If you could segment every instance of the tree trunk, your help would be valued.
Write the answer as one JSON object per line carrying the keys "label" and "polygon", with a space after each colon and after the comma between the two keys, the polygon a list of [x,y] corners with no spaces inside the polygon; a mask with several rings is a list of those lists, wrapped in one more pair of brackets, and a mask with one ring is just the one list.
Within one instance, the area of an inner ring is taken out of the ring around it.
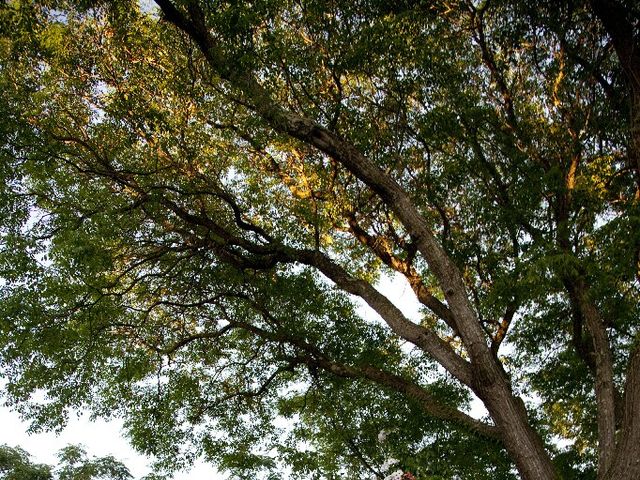
{"label": "tree trunk", "polygon": [[616,447],[615,441],[616,417],[615,389],[613,367],[613,358],[607,332],[599,311],[589,297],[588,289],[583,279],[579,277],[577,278],[565,279],[565,285],[569,293],[571,301],[579,311],[584,319],[587,329],[591,335],[595,380],[595,389],[597,408],[598,442],[598,479],[610,468]]}
{"label": "tree trunk", "polygon": [[632,355],[627,374],[627,379],[625,387],[623,422],[611,468],[601,478],[605,480],[636,480],[640,478],[640,345],[637,345]]}
{"label": "tree trunk", "polygon": [[523,401],[518,397],[513,395],[508,379],[496,361],[486,359],[481,366],[474,369],[474,377],[476,381],[474,391],[483,402],[501,433],[504,445],[514,462],[523,480],[554,480],[558,478],[555,468],[544,446],[538,433],[531,427]]}

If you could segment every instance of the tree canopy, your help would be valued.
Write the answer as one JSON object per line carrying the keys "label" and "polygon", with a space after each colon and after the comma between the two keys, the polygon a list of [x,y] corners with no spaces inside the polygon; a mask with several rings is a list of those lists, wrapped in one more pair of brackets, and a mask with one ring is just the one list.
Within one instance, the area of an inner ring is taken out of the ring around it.
{"label": "tree canopy", "polygon": [[[3,480],[129,480],[133,477],[125,465],[111,456],[89,458],[84,448],[78,445],[68,445],[58,452],[58,464],[54,466],[33,463],[28,453],[19,447],[11,447],[7,445],[0,445],[0,470]],[[156,479],[155,476],[144,477],[148,480]]]}
{"label": "tree canopy", "polygon": [[[640,475],[640,7],[632,0],[508,1],[253,0],[245,2],[191,0],[111,1],[5,0],[0,8],[0,355],[7,402],[40,428],[61,428],[71,408],[89,408],[95,416],[123,416],[132,444],[171,471],[201,456],[240,478],[290,478],[557,479],[636,480]],[[410,319],[376,286],[382,276],[404,282],[423,310]],[[470,411],[475,398],[487,408],[484,418]],[[376,316],[362,312],[364,301]]]}

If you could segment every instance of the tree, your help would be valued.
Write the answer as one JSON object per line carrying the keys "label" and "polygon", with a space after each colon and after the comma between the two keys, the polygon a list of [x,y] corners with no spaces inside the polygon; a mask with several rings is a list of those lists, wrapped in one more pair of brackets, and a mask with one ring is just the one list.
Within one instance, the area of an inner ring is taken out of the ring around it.
{"label": "tree", "polygon": [[0,471],[3,479],[10,480],[51,480],[52,476],[50,467],[43,464],[35,464],[30,461],[28,453],[19,448],[13,448],[3,444],[0,448]]}
{"label": "tree", "polygon": [[[534,6],[503,0],[480,2],[283,1],[211,2],[156,0],[157,8],[141,11],[137,3],[84,1],[6,2],[2,12],[2,221],[2,359],[9,401],[38,426],[56,428],[69,407],[88,406],[98,415],[124,415],[134,445],[175,467],[199,454],[238,475],[286,471],[305,478],[383,477],[382,464],[390,457],[418,478],[555,478],[637,479],[640,473],[640,350],[638,346],[640,234],[640,11],[634,1],[601,0],[539,3]],[[420,319],[407,318],[375,285],[381,274],[404,277],[423,309]],[[469,415],[472,394],[487,408],[486,419]],[[363,300],[378,316],[375,320],[362,315],[353,298]],[[36,402],[33,393],[45,390],[47,402]],[[384,445],[375,440],[382,430],[390,437]]]}
{"label": "tree", "polygon": [[91,480],[95,479],[110,480],[128,480],[132,478],[126,466],[111,456],[88,458],[86,452],[82,447],[75,445],[69,445],[58,452],[59,465],[53,467],[48,465],[32,463],[27,452],[18,447],[11,447],[3,444],[0,448],[0,472],[5,480]]}

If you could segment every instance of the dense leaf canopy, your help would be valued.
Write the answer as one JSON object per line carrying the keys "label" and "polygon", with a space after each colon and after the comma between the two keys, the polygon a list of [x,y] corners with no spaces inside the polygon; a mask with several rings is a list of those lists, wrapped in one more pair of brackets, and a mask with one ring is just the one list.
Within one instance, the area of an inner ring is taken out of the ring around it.
{"label": "dense leaf canopy", "polygon": [[[32,463],[29,453],[18,447],[10,447],[6,445],[0,445],[0,470],[3,480],[130,480],[132,476],[126,466],[112,456],[98,457],[88,457],[83,447],[76,445],[68,445],[58,452],[58,463],[54,466]],[[148,476],[145,480],[161,480],[154,476]]]}
{"label": "dense leaf canopy", "polygon": [[13,448],[3,444],[0,448],[0,472],[3,476],[2,478],[8,480],[50,480],[52,477],[49,465],[39,464],[35,464],[31,461],[27,452],[19,448]]}
{"label": "dense leaf canopy", "polygon": [[[160,468],[176,469],[201,456],[240,478],[383,478],[397,469],[421,479],[636,479],[640,473],[640,351],[638,345],[640,306],[640,8],[632,1],[523,2],[507,1],[252,0],[248,2],[161,0],[155,2],[10,0],[0,6],[0,358],[8,402],[40,428],[61,428],[70,409],[89,408],[96,416],[123,416],[134,447],[158,457]],[[402,283],[423,308],[417,318],[408,318],[375,286],[381,277]],[[470,409],[476,396],[487,407],[484,419]]]}

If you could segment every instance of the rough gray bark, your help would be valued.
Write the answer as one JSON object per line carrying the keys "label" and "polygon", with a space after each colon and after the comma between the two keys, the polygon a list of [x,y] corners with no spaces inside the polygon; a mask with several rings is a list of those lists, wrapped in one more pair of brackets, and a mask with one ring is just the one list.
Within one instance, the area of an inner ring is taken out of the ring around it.
{"label": "rough gray bark", "polygon": [[640,476],[640,346],[636,346],[631,358],[630,364],[627,373],[625,388],[622,425],[622,430],[619,434],[619,438],[610,469],[602,475],[603,480],[637,480]]}
{"label": "rough gray bark", "polygon": [[586,287],[582,279],[578,278],[568,284],[571,296],[581,313],[592,339],[595,370],[595,384],[596,400],[598,411],[598,461],[600,476],[610,468],[615,450],[616,413],[615,402],[615,387],[613,379],[613,360],[610,348],[610,344],[604,324],[598,310],[589,297]]}

